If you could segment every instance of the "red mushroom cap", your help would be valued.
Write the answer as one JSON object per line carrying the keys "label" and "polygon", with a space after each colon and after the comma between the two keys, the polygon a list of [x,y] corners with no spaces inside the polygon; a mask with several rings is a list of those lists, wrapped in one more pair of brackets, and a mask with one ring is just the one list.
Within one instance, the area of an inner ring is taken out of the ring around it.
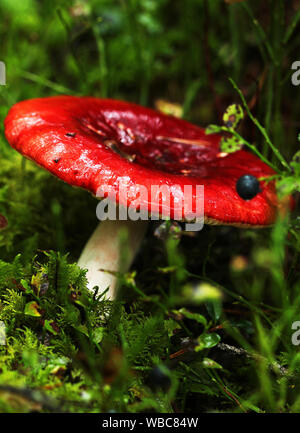
{"label": "red mushroom cap", "polygon": [[[131,187],[128,202],[136,198],[138,184],[150,189],[152,185],[167,185],[172,189],[175,199],[181,195],[184,185],[204,185],[204,206],[205,222],[213,224],[227,224],[239,226],[265,226],[274,222],[278,204],[274,183],[260,181],[260,189],[256,196],[248,201],[240,197],[236,189],[237,180],[246,174],[260,178],[274,174],[273,170],[254,155],[244,150],[228,154],[221,153],[219,146],[221,137],[217,135],[206,135],[203,129],[180,119],[162,114],[150,109],[122,101],[88,97],[57,96],[23,101],[13,106],[5,120],[5,132],[8,142],[18,151],[69,184],[86,189],[95,194],[102,185],[109,185],[117,190],[119,181],[126,179]],[[150,211],[150,201],[142,205]]]}

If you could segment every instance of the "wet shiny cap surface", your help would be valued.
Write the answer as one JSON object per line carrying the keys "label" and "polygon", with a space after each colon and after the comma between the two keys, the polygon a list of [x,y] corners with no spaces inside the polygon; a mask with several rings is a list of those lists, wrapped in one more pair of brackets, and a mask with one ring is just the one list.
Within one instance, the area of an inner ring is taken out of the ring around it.
{"label": "wet shiny cap surface", "polygon": [[[152,185],[169,185],[176,200],[180,200],[185,185],[204,185],[204,204],[205,222],[213,224],[226,224],[249,227],[269,225],[274,222],[277,210],[277,199],[274,182],[259,182],[259,190],[253,180],[274,174],[273,170],[254,155],[244,150],[226,154],[220,151],[220,135],[206,135],[203,129],[184,120],[169,116],[138,105],[122,101],[89,97],[57,96],[22,101],[12,107],[5,120],[5,134],[10,145],[23,155],[40,165],[59,178],[71,185],[83,188],[96,195],[99,188],[104,185],[109,185],[117,191],[120,179],[126,179],[130,188],[129,203],[135,199],[138,193],[138,184],[150,189]],[[143,207],[150,211],[150,202],[143,202]],[[197,196],[193,195],[193,200],[197,201]]]}

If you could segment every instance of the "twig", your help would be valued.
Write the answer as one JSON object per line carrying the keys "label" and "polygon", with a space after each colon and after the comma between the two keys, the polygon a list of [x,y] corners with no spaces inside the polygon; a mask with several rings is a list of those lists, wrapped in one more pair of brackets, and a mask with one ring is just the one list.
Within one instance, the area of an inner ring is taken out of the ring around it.
{"label": "twig", "polygon": [[246,356],[247,358],[251,358],[257,361],[267,361],[269,365],[269,366],[273,371],[277,372],[279,371],[282,376],[284,376],[288,374],[288,369],[282,366],[278,363],[277,362],[269,363],[266,359],[266,358],[261,355],[257,353],[250,353],[244,349],[240,348],[224,343],[220,343],[215,347],[223,351],[239,356]]}

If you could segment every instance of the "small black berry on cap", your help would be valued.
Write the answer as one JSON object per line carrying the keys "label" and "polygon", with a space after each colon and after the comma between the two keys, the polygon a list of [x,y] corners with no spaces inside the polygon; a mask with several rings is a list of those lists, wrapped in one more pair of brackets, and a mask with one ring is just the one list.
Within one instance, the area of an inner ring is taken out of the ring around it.
{"label": "small black berry on cap", "polygon": [[236,184],[236,190],[238,194],[241,198],[245,200],[249,200],[253,198],[261,191],[259,182],[257,178],[256,177],[252,175],[247,174],[242,176],[238,179],[238,180]]}

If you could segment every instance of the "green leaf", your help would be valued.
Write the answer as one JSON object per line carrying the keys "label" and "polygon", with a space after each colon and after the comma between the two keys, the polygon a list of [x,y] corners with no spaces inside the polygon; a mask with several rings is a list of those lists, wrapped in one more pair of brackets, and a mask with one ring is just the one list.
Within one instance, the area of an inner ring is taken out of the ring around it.
{"label": "green leaf", "polygon": [[94,343],[98,344],[102,341],[104,334],[104,328],[102,327],[97,327],[99,328],[95,328],[92,333],[92,339]]}
{"label": "green leaf", "polygon": [[202,334],[197,340],[198,344],[195,348],[195,351],[198,352],[204,349],[208,349],[213,347],[217,345],[221,339],[219,335],[215,333],[212,333],[208,334]]}
{"label": "green leaf", "polygon": [[[181,308],[178,312],[179,313],[183,315],[185,317],[189,319],[194,320],[199,323],[203,324],[205,326],[207,325],[207,321],[206,321],[205,317],[200,314],[195,313],[191,313],[191,312],[184,308]],[[177,312],[176,310],[175,310],[174,311],[176,314]]]}
{"label": "green leaf", "polygon": [[222,152],[228,153],[232,153],[237,151],[241,149],[243,147],[244,143],[244,142],[240,140],[236,137],[235,136],[231,136],[229,137],[222,137],[220,144],[220,148]]}
{"label": "green leaf", "polygon": [[25,290],[25,293],[30,294],[34,294],[34,292],[31,286],[26,280],[22,279],[21,280],[20,282],[21,284]]}
{"label": "green leaf", "polygon": [[223,369],[221,368],[223,368],[220,364],[213,360],[205,357],[206,358],[203,358],[202,364],[204,368]]}
{"label": "green leaf", "polygon": [[218,299],[207,302],[205,303],[208,312],[211,317],[214,321],[218,321],[221,315],[222,311],[222,304],[221,300]]}
{"label": "green leaf", "polygon": [[242,108],[241,105],[237,104],[231,104],[226,110],[223,116],[223,121],[224,125],[228,128],[236,129],[241,121],[244,117],[244,113]]}
{"label": "green leaf", "polygon": [[33,302],[30,302],[25,305],[25,309],[24,313],[27,315],[35,317],[40,317],[42,316],[40,312],[40,307],[37,303],[36,301],[31,301]]}
{"label": "green leaf", "polygon": [[50,320],[45,320],[44,323],[44,328],[48,331],[54,335],[58,335],[58,327],[54,321]]}
{"label": "green leaf", "polygon": [[221,127],[217,125],[211,124],[210,126],[209,124],[205,130],[205,133],[208,135],[218,133],[221,131]]}

